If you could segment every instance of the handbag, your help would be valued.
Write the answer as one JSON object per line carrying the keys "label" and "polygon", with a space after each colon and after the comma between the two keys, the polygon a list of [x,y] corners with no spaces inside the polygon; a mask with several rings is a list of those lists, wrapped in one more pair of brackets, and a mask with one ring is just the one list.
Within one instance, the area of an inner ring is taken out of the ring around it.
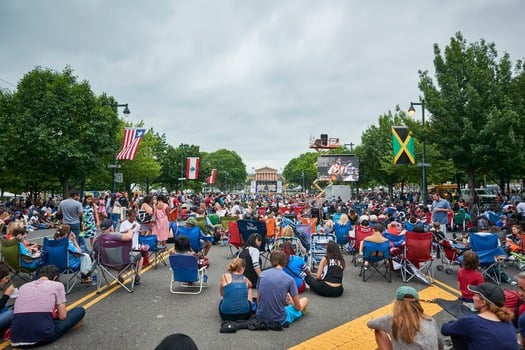
{"label": "handbag", "polygon": [[145,211],[147,210],[140,209],[138,212],[137,219],[138,222],[145,224],[150,223],[152,220],[153,214],[149,214]]}

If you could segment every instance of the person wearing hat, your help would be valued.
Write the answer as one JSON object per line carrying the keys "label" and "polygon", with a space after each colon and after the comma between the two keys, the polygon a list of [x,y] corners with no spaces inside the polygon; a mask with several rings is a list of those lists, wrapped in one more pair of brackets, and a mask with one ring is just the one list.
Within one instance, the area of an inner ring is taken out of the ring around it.
{"label": "person wearing hat", "polygon": [[379,350],[388,349],[436,349],[443,350],[443,344],[436,321],[432,317],[425,314],[420,302],[418,293],[414,288],[407,286],[400,286],[396,292],[396,299],[392,314],[373,319],[367,322],[367,326],[374,330],[376,342]]}
{"label": "person wearing hat", "polygon": [[[122,241],[132,241],[135,234],[135,227],[131,227],[128,231],[124,232],[114,232],[113,220],[106,218],[100,223],[101,235],[109,235],[112,239]],[[141,272],[143,264],[143,258],[141,252],[133,250],[130,252],[131,260],[137,262],[137,267],[134,284],[139,286],[141,278]],[[101,236],[97,236],[94,243],[93,248],[95,251],[99,251],[99,247],[98,238]]]}
{"label": "person wearing hat", "polygon": [[505,300],[505,295],[502,288],[497,285],[489,283],[484,283],[477,286],[469,285],[468,289],[475,294],[473,296],[474,307],[479,313],[466,316],[442,325],[441,329],[441,333],[446,336],[450,336],[454,345],[454,349],[487,349],[510,350],[518,350],[519,346],[516,339],[516,331],[511,322],[513,316],[513,312],[504,306]]}

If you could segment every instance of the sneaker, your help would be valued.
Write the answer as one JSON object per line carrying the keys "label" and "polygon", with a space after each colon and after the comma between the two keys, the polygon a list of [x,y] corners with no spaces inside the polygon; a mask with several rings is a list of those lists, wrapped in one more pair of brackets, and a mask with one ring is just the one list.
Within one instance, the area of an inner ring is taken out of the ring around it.
{"label": "sneaker", "polygon": [[140,285],[140,279],[141,279],[139,275],[136,275],[135,277],[134,284],[136,285]]}

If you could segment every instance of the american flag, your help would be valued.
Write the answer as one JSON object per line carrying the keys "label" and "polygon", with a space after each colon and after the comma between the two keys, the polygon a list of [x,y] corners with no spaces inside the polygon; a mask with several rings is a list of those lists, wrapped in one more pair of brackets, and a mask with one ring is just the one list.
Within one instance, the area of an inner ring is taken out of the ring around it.
{"label": "american flag", "polygon": [[134,160],[139,147],[141,141],[145,133],[145,129],[126,128],[124,132],[124,136],[121,150],[118,154],[116,159],[120,160],[126,159],[130,160]]}

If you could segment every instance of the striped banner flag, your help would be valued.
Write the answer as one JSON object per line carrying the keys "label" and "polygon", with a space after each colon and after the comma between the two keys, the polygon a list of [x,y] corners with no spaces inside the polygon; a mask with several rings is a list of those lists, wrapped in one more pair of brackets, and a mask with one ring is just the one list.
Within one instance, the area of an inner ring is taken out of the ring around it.
{"label": "striped banner flag", "polygon": [[123,160],[127,159],[130,160],[134,160],[139,147],[141,141],[146,131],[145,129],[126,128],[124,131],[124,136],[121,149],[117,156],[117,160]]}
{"label": "striped banner flag", "polygon": [[212,169],[211,175],[207,177],[206,182],[208,184],[215,184],[216,177],[217,171],[217,169]]}
{"label": "striped banner flag", "polygon": [[198,175],[200,158],[198,157],[187,157],[186,168],[186,179],[190,180],[194,180],[198,179]]}

